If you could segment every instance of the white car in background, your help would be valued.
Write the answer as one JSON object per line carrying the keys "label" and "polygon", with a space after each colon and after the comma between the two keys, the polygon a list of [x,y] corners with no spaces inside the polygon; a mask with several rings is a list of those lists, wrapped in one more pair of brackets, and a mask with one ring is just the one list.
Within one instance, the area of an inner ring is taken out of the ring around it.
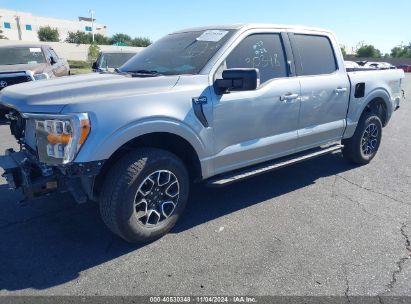
{"label": "white car in background", "polygon": [[384,69],[396,69],[396,67],[389,63],[385,62],[366,62],[363,67],[366,68]]}
{"label": "white car in background", "polygon": [[346,69],[354,69],[361,68],[361,66],[357,63],[353,61],[344,61],[344,66],[345,64]]}

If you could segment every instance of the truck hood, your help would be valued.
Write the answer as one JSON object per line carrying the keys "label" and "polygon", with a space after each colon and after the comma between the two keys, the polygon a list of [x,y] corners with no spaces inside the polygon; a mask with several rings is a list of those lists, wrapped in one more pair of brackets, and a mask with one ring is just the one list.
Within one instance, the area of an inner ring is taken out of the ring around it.
{"label": "truck hood", "polygon": [[43,73],[43,71],[47,68],[47,64],[45,63],[41,63],[43,64],[29,64],[9,65],[0,65],[0,72],[13,71],[31,71],[36,74],[39,73]]}
{"label": "truck hood", "polygon": [[60,113],[66,105],[85,103],[92,101],[113,99],[128,96],[156,93],[171,89],[177,82],[180,76],[165,76],[141,78],[137,77],[133,77],[117,74],[103,74],[94,73],[82,75],[62,77],[53,79],[29,82],[8,87],[0,91],[0,104],[14,108],[20,112],[41,113]]}

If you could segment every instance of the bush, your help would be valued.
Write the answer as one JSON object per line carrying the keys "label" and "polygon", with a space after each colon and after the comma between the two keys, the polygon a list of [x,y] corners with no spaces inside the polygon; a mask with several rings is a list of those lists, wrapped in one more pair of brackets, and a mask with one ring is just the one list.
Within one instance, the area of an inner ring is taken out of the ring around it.
{"label": "bush", "polygon": [[122,43],[124,43],[128,45],[131,45],[132,38],[129,35],[121,33],[116,33],[118,34],[114,34],[111,38],[111,44]]}
{"label": "bush", "polygon": [[91,68],[91,66],[89,62],[87,61],[69,60],[68,61],[70,68],[79,69],[84,69]]}
{"label": "bush", "polygon": [[146,47],[150,45],[152,43],[150,39],[149,38],[141,37],[136,37],[131,41],[131,45],[137,47]]}
{"label": "bush", "polygon": [[3,31],[1,29],[0,32],[0,39],[9,39],[3,35]]}
{"label": "bush", "polygon": [[49,26],[45,26],[47,27],[40,27],[38,31],[38,37],[40,41],[53,42],[57,42],[60,40],[59,37],[59,33],[57,28],[52,28]]}
{"label": "bush", "polygon": [[94,62],[97,58],[100,52],[100,48],[96,44],[92,44],[89,46],[88,55],[88,61],[90,62]]}
{"label": "bush", "polygon": [[[69,43],[82,44],[91,44],[93,43],[92,34],[79,31],[75,32],[69,32],[67,37],[65,41]],[[95,43],[99,45],[107,45],[111,44],[111,39],[100,34],[95,34]]]}

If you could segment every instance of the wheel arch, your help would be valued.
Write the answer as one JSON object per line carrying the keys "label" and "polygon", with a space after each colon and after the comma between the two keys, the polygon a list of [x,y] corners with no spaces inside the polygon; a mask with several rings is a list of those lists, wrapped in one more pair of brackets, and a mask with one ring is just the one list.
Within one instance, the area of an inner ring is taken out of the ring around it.
{"label": "wheel arch", "polygon": [[126,142],[122,145],[107,159],[102,168],[99,175],[96,178],[93,191],[98,196],[105,178],[110,169],[118,160],[131,151],[138,148],[147,147],[161,149],[168,151],[174,154],[182,160],[186,166],[191,180],[194,181],[198,181],[202,180],[202,168],[199,154],[193,145],[185,138],[174,133],[160,131],[153,132],[142,134]]}
{"label": "wheel arch", "polygon": [[388,114],[387,103],[384,99],[380,97],[376,97],[368,102],[364,108],[362,112],[361,116],[368,112],[372,112],[376,113],[380,117],[383,127],[387,125],[389,118]]}
{"label": "wheel arch", "polygon": [[347,138],[352,137],[354,133],[358,123],[363,115],[369,111],[374,111],[379,114],[384,128],[390,119],[392,111],[392,104],[390,100],[390,94],[384,89],[380,88],[372,91],[366,97],[357,99],[352,96],[352,97],[347,115],[347,127],[344,134],[343,138]]}

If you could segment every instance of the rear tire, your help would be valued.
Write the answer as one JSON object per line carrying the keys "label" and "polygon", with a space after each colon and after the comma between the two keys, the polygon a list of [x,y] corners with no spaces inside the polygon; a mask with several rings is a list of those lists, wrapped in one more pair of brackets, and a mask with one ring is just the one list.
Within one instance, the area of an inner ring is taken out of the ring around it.
{"label": "rear tire", "polygon": [[367,164],[374,158],[378,151],[381,142],[382,134],[382,123],[380,117],[372,111],[370,112],[365,112],[361,117],[354,134],[351,138],[345,139],[342,142],[343,146],[342,152],[345,159],[350,162],[357,164]]}
{"label": "rear tire", "polygon": [[142,148],[131,152],[118,161],[110,170],[104,181],[100,201],[100,211],[103,220],[111,231],[127,241],[132,243],[153,241],[167,234],[173,227],[184,210],[187,203],[189,188],[189,177],[184,164],[178,157],[168,151],[151,148]]}

